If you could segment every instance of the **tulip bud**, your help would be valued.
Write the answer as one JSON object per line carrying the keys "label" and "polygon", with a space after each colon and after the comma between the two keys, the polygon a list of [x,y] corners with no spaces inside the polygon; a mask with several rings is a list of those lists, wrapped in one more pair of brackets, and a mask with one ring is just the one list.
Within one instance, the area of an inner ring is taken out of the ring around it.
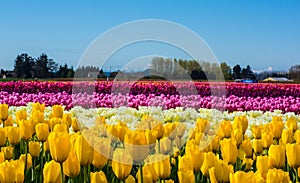
{"label": "tulip bud", "polygon": [[300,144],[300,130],[296,130],[296,132],[294,134],[294,139],[296,142],[296,144]]}
{"label": "tulip bud", "polygon": [[135,178],[131,175],[130,175],[126,178],[125,183],[136,183]]}
{"label": "tulip bud", "polygon": [[118,178],[122,180],[124,180],[127,178],[131,171],[132,167],[133,160],[129,152],[125,149],[117,148],[114,152],[112,162],[112,167],[113,171]]}
{"label": "tulip bud", "polygon": [[245,140],[241,143],[240,148],[242,148],[245,153],[247,159],[248,158],[252,157],[252,148],[251,141],[249,138]]}
{"label": "tulip bud", "polygon": [[242,171],[238,171],[234,173],[231,173],[230,176],[230,183],[234,183],[249,182],[256,182],[256,180],[253,172],[250,172],[252,171],[245,173],[247,172]]}
{"label": "tulip bud", "polygon": [[193,171],[191,170],[187,171],[179,171],[177,172],[178,176],[179,183],[194,183],[195,181],[195,176]]}
{"label": "tulip bud", "polygon": [[72,122],[72,114],[70,113],[65,113],[64,115],[63,113],[62,122],[62,123],[66,124],[68,128],[71,126]]}
{"label": "tulip bud", "polygon": [[145,132],[141,130],[128,130],[125,135],[124,137],[124,141],[125,147],[131,155],[134,161],[139,162],[143,161],[148,155],[149,151],[149,146],[148,148],[147,140],[145,134]]}
{"label": "tulip bud", "polygon": [[4,162],[5,160],[5,156],[4,152],[0,152],[0,164]]}
{"label": "tulip bud", "polygon": [[5,127],[8,126],[13,126],[14,123],[13,120],[12,116],[8,116],[8,118],[4,121],[4,125]]}
{"label": "tulip bud", "polygon": [[5,131],[3,128],[0,128],[0,146],[4,146],[6,144],[6,140]]}
{"label": "tulip bud", "polygon": [[78,120],[76,119],[78,118],[72,118],[72,121],[71,125],[73,129],[74,132],[76,132],[80,131],[80,125]]}
{"label": "tulip bud", "polygon": [[19,121],[23,120],[27,120],[27,114],[26,110],[20,110],[15,113],[16,119],[16,123],[19,124]]}
{"label": "tulip bud", "polygon": [[263,146],[262,141],[261,139],[254,139],[252,143],[253,149],[256,154],[260,154],[263,150]]}
{"label": "tulip bud", "polygon": [[92,146],[90,144],[85,138],[83,135],[79,135],[76,140],[74,148],[75,148],[76,155],[79,161],[82,166],[87,166],[91,164],[93,160],[94,156],[94,150]]}
{"label": "tulip bud", "polygon": [[199,118],[198,118],[196,122],[196,126],[195,130],[198,132],[202,133],[206,133],[208,130],[210,125],[208,120],[207,119]]}
{"label": "tulip bud", "polygon": [[281,140],[284,145],[288,143],[293,143],[294,139],[294,137],[293,130],[291,129],[284,129],[282,132]]}
{"label": "tulip bud", "polygon": [[[77,157],[76,156],[75,151],[76,150],[72,149],[69,154],[69,155],[65,162],[64,160],[63,167],[64,174],[71,178],[74,178],[78,176],[80,172],[80,162],[79,162]],[[91,180],[92,182],[92,179]]]}
{"label": "tulip bud", "polygon": [[191,140],[187,142],[186,146],[186,150],[185,151],[187,157],[188,155],[191,159],[191,162],[193,166],[194,171],[196,172],[200,171],[200,169],[202,165],[204,157],[203,153],[204,152],[200,150],[199,145],[195,145],[194,143],[195,141],[193,140]]}
{"label": "tulip bud", "polygon": [[256,165],[256,167],[257,171],[261,171],[262,172],[267,173],[268,169],[269,171],[270,166],[269,157],[267,156],[257,156]]}
{"label": "tulip bud", "polygon": [[[27,159],[26,166],[26,170],[29,170],[32,166],[32,157],[28,152],[27,154]],[[26,156],[26,154],[22,154],[19,159],[24,163],[24,167],[25,166]]]}
{"label": "tulip bud", "polygon": [[32,109],[33,111],[37,111],[44,112],[45,106],[45,104],[42,104],[38,102],[32,104]]}
{"label": "tulip bud", "polygon": [[235,116],[233,123],[233,129],[240,129],[243,133],[244,135],[248,127],[248,120],[246,116]]}
{"label": "tulip bud", "polygon": [[105,173],[102,171],[98,172],[94,172],[96,173],[91,172],[90,175],[90,179],[91,183],[107,183],[107,181]]}
{"label": "tulip bud", "polygon": [[60,123],[62,124],[56,124],[54,127],[53,131],[57,133],[69,133],[69,129],[67,125],[64,123]]}
{"label": "tulip bud", "polygon": [[49,127],[47,123],[40,123],[38,124],[37,124],[35,128],[36,128],[36,134],[39,141],[44,142],[47,140],[49,133]]}
{"label": "tulip bud", "polygon": [[29,141],[29,153],[33,156],[31,157],[37,158],[39,156],[40,152],[40,144],[39,142],[35,142],[31,141],[30,143]]}
{"label": "tulip bud", "polygon": [[53,110],[52,114],[54,118],[62,118],[63,116],[63,111],[64,113],[62,106],[60,105],[54,105],[53,107],[52,105],[52,110]]}
{"label": "tulip bud", "polygon": [[237,159],[238,150],[236,145],[232,139],[231,138],[229,139],[223,139],[221,142],[221,151],[223,159],[227,161],[227,162],[231,164],[235,164],[235,163]]}
{"label": "tulip bud", "polygon": [[207,152],[209,153],[204,153],[204,159],[203,163],[201,167],[201,171],[205,176],[209,176],[209,169],[215,166],[216,158],[214,154],[211,152]]}
{"label": "tulip bud", "polygon": [[178,161],[178,170],[181,171],[186,171],[193,170],[192,164],[189,162],[191,162],[191,158],[188,156],[179,156]]}
{"label": "tulip bud", "polygon": [[12,159],[13,157],[13,147],[9,146],[5,146],[7,147],[2,147],[1,150],[1,152],[4,152],[5,159],[8,160]]}
{"label": "tulip bud", "polygon": [[280,182],[283,183],[289,183],[290,181],[289,173],[287,172],[282,171],[284,170],[278,169],[269,169],[267,174],[267,178],[266,183]]}
{"label": "tulip bud", "polygon": [[160,145],[160,153],[164,154],[168,154],[171,150],[171,141],[168,137],[164,137],[160,139],[159,142],[158,144],[157,142],[156,152],[158,152],[158,145]]}
{"label": "tulip bud", "polygon": [[270,127],[271,132],[273,136],[273,138],[278,139],[282,138],[281,137],[282,131],[284,127],[284,123],[283,123],[281,118],[279,118],[273,117],[273,119],[270,123],[269,125]]}
{"label": "tulip bud", "polygon": [[61,171],[60,164],[56,162],[53,160],[49,162],[46,162],[43,170],[43,174],[44,182],[52,182],[61,183],[62,181],[62,176]]}
{"label": "tulip bud", "polygon": [[261,138],[262,132],[262,126],[253,125],[251,128],[252,134],[254,138],[259,139]]}
{"label": "tulip bud", "polygon": [[6,104],[0,104],[0,120],[4,122],[8,117],[8,105]]}
{"label": "tulip bud", "polygon": [[220,139],[227,138],[231,137],[231,133],[232,129],[231,121],[223,121],[220,126],[218,134],[220,138]]}
{"label": "tulip bud", "polygon": [[294,133],[297,129],[297,121],[295,117],[293,116],[291,116],[287,119],[286,124],[287,128],[293,130]]}
{"label": "tulip bud", "polygon": [[93,167],[99,168],[103,167],[107,162],[110,157],[111,151],[110,140],[108,139],[101,139],[100,142],[98,141],[95,142],[94,149],[94,158],[92,164],[95,166]]}
{"label": "tulip bud", "polygon": [[236,145],[238,146],[242,143],[243,139],[243,134],[241,130],[239,129],[235,129],[233,132],[232,137],[230,138],[232,138],[236,141]]}
{"label": "tulip bud", "polygon": [[267,129],[265,129],[262,134],[262,143],[264,148],[269,148],[269,147],[273,142],[273,136],[271,132]]}
{"label": "tulip bud", "polygon": [[177,129],[176,131],[177,124],[175,123],[166,123],[164,126],[164,137],[168,137],[170,140],[174,140],[177,136]]}
{"label": "tulip bud", "polygon": [[56,162],[63,163],[67,158],[69,154],[70,148],[70,142],[69,135],[66,133],[61,133],[51,132],[49,135],[48,139],[49,143],[50,153],[52,157]]}
{"label": "tulip bud", "polygon": [[21,138],[26,141],[30,139],[31,138],[33,134],[33,130],[32,121],[28,120],[20,120],[19,122],[20,132]]}
{"label": "tulip bud", "polygon": [[211,180],[215,180],[217,182],[229,182],[229,179],[230,173],[233,173],[233,167],[232,165],[228,165],[227,162],[226,162],[222,160],[218,160],[215,162],[215,166],[209,169],[209,176]]}
{"label": "tulip bud", "polygon": [[286,155],[288,164],[293,168],[297,168],[300,167],[300,153],[299,155],[300,149],[300,145],[298,144],[286,144]]}

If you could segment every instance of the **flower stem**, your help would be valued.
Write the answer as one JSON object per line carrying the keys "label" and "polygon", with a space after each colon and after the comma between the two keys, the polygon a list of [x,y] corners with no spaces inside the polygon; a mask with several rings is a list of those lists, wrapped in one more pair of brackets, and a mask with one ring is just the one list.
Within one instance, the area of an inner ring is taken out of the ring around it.
{"label": "flower stem", "polygon": [[42,143],[41,149],[42,149],[40,157],[41,157],[40,165],[41,169],[40,178],[41,176],[40,182],[43,182],[43,166],[44,152],[44,143]]}
{"label": "flower stem", "polygon": [[27,145],[27,141],[24,141],[25,147],[25,162],[24,175],[26,181],[27,164],[27,153],[28,149]]}
{"label": "flower stem", "polygon": [[87,167],[83,167],[84,179],[84,183],[87,183]]}
{"label": "flower stem", "polygon": [[143,170],[142,172],[143,166],[141,162],[139,166],[140,170],[140,179],[141,181],[139,182],[143,183]]}
{"label": "flower stem", "polygon": [[296,169],[295,167],[296,176],[295,174],[296,180],[296,182],[299,182],[298,171],[297,167]]}
{"label": "flower stem", "polygon": [[62,183],[66,182],[65,181],[65,178],[63,168],[63,163],[60,163],[61,170],[62,178]]}

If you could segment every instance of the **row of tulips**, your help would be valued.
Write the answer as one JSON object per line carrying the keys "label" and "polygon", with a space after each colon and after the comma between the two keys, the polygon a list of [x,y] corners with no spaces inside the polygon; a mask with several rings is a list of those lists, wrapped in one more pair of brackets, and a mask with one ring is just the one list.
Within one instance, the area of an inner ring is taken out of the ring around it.
{"label": "row of tulips", "polygon": [[300,96],[300,84],[271,84],[259,83],[247,84],[228,82],[224,83],[212,82],[163,82],[155,81],[123,82],[119,81],[115,82],[111,81],[107,82],[37,82],[39,81],[27,82],[17,81],[15,82],[0,82],[0,91],[11,93],[15,92],[20,94],[27,93],[60,93],[64,92],[68,94],[77,93],[83,93],[87,91],[93,91],[97,93],[107,94],[116,93],[135,95],[151,95],[149,94],[160,95],[162,94],[167,95],[193,95],[197,93],[201,96],[210,96],[211,94],[219,96],[224,94],[228,97],[233,95],[239,97],[275,97],[290,96],[295,98]]}
{"label": "row of tulips", "polygon": [[[248,116],[257,117],[260,113],[249,113],[245,115],[234,114],[231,119],[225,112],[220,122],[215,123],[214,116],[198,113],[199,116],[207,115],[207,117],[198,117],[193,121],[185,122],[178,118],[167,119],[165,114],[162,119],[155,115],[160,110],[141,108],[142,113],[132,112],[137,121],[129,123],[121,116],[128,111],[133,111],[133,109],[104,109],[97,112],[92,125],[88,126],[82,121],[80,115],[73,111],[65,111],[61,105],[55,105],[50,108],[40,103],[34,103],[29,108],[12,108],[5,104],[0,104],[0,117],[2,125],[0,129],[1,148],[0,157],[0,182],[154,182],[287,182],[291,181],[298,182],[300,171],[300,129],[298,129],[299,116],[292,114],[278,114],[270,113],[271,120],[262,125],[249,123]],[[90,113],[80,113],[91,118]],[[184,109],[178,109],[177,113],[181,111],[184,116]],[[188,119],[195,119],[189,115]],[[216,111],[210,110],[214,115]],[[119,119],[115,117],[120,114]]]}
{"label": "row of tulips", "polygon": [[62,93],[42,93],[32,94],[22,93],[24,94],[14,93],[10,94],[6,92],[0,92],[0,103],[6,103],[11,106],[25,106],[31,102],[37,102],[44,103],[48,106],[58,105],[62,105],[66,106],[66,109],[70,109],[74,106],[81,106],[87,108],[104,107],[108,107],[108,108],[124,106],[136,108],[140,106],[160,106],[166,109],[180,107],[189,108],[213,108],[231,111],[249,111],[253,110],[268,111],[281,110],[284,112],[292,112],[299,113],[300,105],[300,98],[282,96],[274,98],[263,98],[259,97],[255,98],[251,97],[242,97],[230,96],[226,98],[224,97],[219,97],[209,96],[203,97],[196,95],[181,96],[179,95],[148,95],[139,94],[141,95],[103,94],[95,93],[91,95],[85,94],[73,94],[71,95],[64,92]]}

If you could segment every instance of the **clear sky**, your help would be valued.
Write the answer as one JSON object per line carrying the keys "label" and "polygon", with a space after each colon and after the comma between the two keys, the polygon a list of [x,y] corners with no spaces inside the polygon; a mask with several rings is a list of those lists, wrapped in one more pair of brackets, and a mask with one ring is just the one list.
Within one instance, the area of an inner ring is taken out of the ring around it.
{"label": "clear sky", "polygon": [[[232,1],[228,0],[178,1],[165,0],[137,1],[130,0],[116,1],[85,0],[80,1],[68,0],[61,1],[57,0],[38,1],[34,0],[27,1],[23,0],[0,1],[0,68],[13,69],[14,60],[17,55],[25,52],[34,57],[38,57],[41,53],[45,53],[59,63],[76,66],[81,56],[90,43],[101,34],[113,27],[129,21],[145,19],[160,19],[172,21],[183,25],[192,30],[206,41],[220,62],[225,61],[232,66],[239,64],[244,67],[248,64],[255,70],[265,70],[270,67],[274,70],[287,70],[291,65],[300,64],[300,1],[296,0],[240,0]],[[115,58],[112,68],[122,66],[122,60],[127,58],[123,56]],[[165,56],[172,57],[182,57],[182,54],[168,50]],[[127,55],[135,49],[127,50]],[[150,45],[147,50],[156,48]],[[155,51],[149,53],[155,54]]]}

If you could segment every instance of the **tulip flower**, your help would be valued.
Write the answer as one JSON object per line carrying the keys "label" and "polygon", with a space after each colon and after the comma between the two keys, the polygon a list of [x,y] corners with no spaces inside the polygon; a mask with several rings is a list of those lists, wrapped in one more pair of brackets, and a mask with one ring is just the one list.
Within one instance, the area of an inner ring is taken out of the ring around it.
{"label": "tulip flower", "polygon": [[124,137],[124,141],[125,147],[131,155],[134,161],[139,162],[143,161],[147,156],[149,152],[149,144],[147,144],[147,139],[145,133],[145,131],[139,130],[128,130],[125,135]]}
{"label": "tulip flower", "polygon": [[262,126],[257,125],[253,125],[251,128],[252,134],[254,138],[259,139],[261,138],[262,132]]}
{"label": "tulip flower", "polygon": [[248,120],[246,116],[235,116],[232,127],[234,128],[232,129],[240,129],[243,133],[244,135],[248,126]]}
{"label": "tulip flower", "polygon": [[61,123],[61,119],[59,118],[54,117],[52,118],[49,120],[48,119],[48,124],[50,128],[51,131],[53,131],[55,126],[56,126],[56,125]]}
{"label": "tulip flower", "polygon": [[0,128],[0,146],[4,146],[6,143],[6,139],[5,130],[2,128]]}
{"label": "tulip flower", "polygon": [[32,111],[31,116],[31,118],[30,118],[33,122],[33,123],[37,124],[40,123],[44,123],[45,119],[44,121],[44,112],[38,111]]}
{"label": "tulip flower", "polygon": [[118,123],[120,124],[112,125],[108,125],[106,126],[109,137],[110,135],[112,138],[116,138],[120,140],[120,141],[124,141],[124,137],[126,132],[128,128],[127,128],[126,124],[122,123]]}
{"label": "tulip flower", "polygon": [[236,145],[232,139],[231,138],[229,139],[223,139],[221,142],[221,151],[223,159],[227,161],[228,163],[235,164],[237,159],[238,150]]}
{"label": "tulip flower", "polygon": [[103,167],[107,162],[110,157],[111,152],[112,148],[111,150],[110,140],[108,139],[100,139],[100,141],[96,141],[94,147],[94,156],[92,164],[95,166],[93,167],[99,168]]}
{"label": "tulip flower", "polygon": [[269,148],[269,147],[273,142],[273,135],[270,130],[268,130],[267,128],[263,131],[262,136],[262,143],[264,148]]}
{"label": "tulip flower", "polygon": [[268,156],[257,156],[256,163],[256,167],[257,171],[258,171],[262,172],[267,173],[268,169],[269,171],[270,165],[270,161]]}
{"label": "tulip flower", "polygon": [[81,165],[85,167],[91,164],[93,160],[94,156],[94,150],[90,143],[90,142],[87,141],[83,135],[79,135],[76,140],[74,147],[75,149],[76,155]]}
{"label": "tulip flower", "polygon": [[16,175],[15,177],[16,173],[15,171],[16,171],[14,164],[11,162],[5,161],[5,162],[0,164],[0,181],[3,182],[16,182]]}
{"label": "tulip flower", "polygon": [[48,139],[49,143],[50,153],[52,157],[56,162],[63,163],[68,157],[70,150],[70,142],[69,135],[66,133],[61,133],[51,132],[49,135]]}
{"label": "tulip flower", "polygon": [[132,167],[133,160],[129,152],[125,149],[118,148],[114,151],[113,155],[112,164],[112,168],[114,173],[119,179],[124,180],[127,178],[131,171]]}
{"label": "tulip flower", "polygon": [[[140,168],[136,174],[136,178],[138,182],[143,182],[147,183],[147,182],[151,183],[153,182],[152,173],[152,172],[147,169],[143,166],[142,171],[142,175],[141,175]],[[142,179],[144,180],[141,180]]]}
{"label": "tulip flower", "polygon": [[193,170],[193,167],[191,163],[189,162],[191,162],[191,158],[188,156],[179,156],[178,161],[178,170],[181,171],[186,171]]}
{"label": "tulip flower", "polygon": [[79,122],[77,119],[78,118],[72,118],[72,122],[71,125],[74,132],[76,132],[80,131],[80,127]]}
{"label": "tulip flower", "polygon": [[246,171],[249,171],[250,170],[252,166],[254,161],[252,160],[254,159],[248,158],[244,158],[242,164],[246,166],[245,167]]}
{"label": "tulip flower", "polygon": [[[24,167],[25,165],[26,163],[26,170],[29,170],[32,166],[32,156],[28,153],[26,154],[22,154],[19,159],[24,163]],[[27,160],[26,158],[27,156]]]}
{"label": "tulip flower", "polygon": [[13,120],[12,116],[8,116],[8,118],[4,121],[4,125],[5,127],[9,126],[13,126],[14,123]]}
{"label": "tulip flower", "polygon": [[205,176],[209,176],[209,169],[215,166],[216,158],[214,154],[211,152],[207,152],[209,153],[204,153],[204,159],[203,163],[201,167],[201,171]]}
{"label": "tulip flower", "polygon": [[285,129],[283,130],[282,131],[281,141],[284,145],[288,143],[293,143],[294,139],[294,138],[293,130],[291,129]]}
{"label": "tulip flower", "polygon": [[49,133],[49,125],[46,123],[40,123],[38,124],[37,124],[35,128],[36,128],[36,134],[39,141],[44,142],[47,140]]}
{"label": "tulip flower", "polygon": [[68,133],[69,132],[69,128],[68,127],[65,123],[60,123],[62,124],[56,124],[53,129],[54,132],[59,133]]}
{"label": "tulip flower", "polygon": [[91,172],[90,175],[90,177],[91,183],[107,183],[107,181],[105,173],[102,171],[98,172],[94,172],[96,173]]}
{"label": "tulip flower", "polygon": [[251,171],[246,173],[247,172],[242,171],[238,171],[234,173],[231,173],[230,176],[230,183],[242,183],[240,182],[247,183],[255,183],[256,181],[253,171],[252,173]]}
{"label": "tulip flower", "polygon": [[297,121],[295,117],[293,116],[291,116],[287,119],[286,124],[287,128],[293,130],[294,133],[297,129]]}
{"label": "tulip flower", "polygon": [[7,147],[1,147],[1,152],[4,152],[5,159],[8,160],[12,159],[13,157],[13,147],[9,146],[5,146]]}
{"label": "tulip flower", "polygon": [[196,122],[196,126],[195,130],[198,132],[202,133],[206,132],[209,128],[210,125],[208,120],[207,119],[199,118],[198,118]]}
{"label": "tulip flower", "polygon": [[62,123],[66,124],[68,128],[71,126],[72,122],[72,114],[70,113],[65,113],[64,115],[63,113],[62,122]]}
{"label": "tulip flower", "polygon": [[44,182],[50,182],[61,183],[62,181],[62,177],[61,173],[60,164],[56,162],[53,160],[49,162],[46,162],[43,170],[43,174]]}
{"label": "tulip flower", "polygon": [[284,170],[278,169],[269,169],[267,173],[267,176],[266,183],[280,182],[283,183],[289,183],[290,181],[289,173],[287,172],[282,171]]}
{"label": "tulip flower", "polygon": [[168,137],[164,137],[162,138],[161,138],[157,144],[156,152],[159,152],[158,150],[158,146],[160,147],[160,153],[165,154],[169,154],[167,153],[171,152],[171,141]]}
{"label": "tulip flower", "polygon": [[24,173],[24,165],[23,161],[19,160],[15,160],[10,162],[15,168],[15,182],[18,183],[23,183],[25,178]]}
{"label": "tulip flower", "polygon": [[216,180],[216,182],[229,182],[229,179],[230,173],[233,173],[233,167],[232,165],[228,165],[227,162],[225,162],[221,160],[217,160],[216,162],[215,160],[215,166],[209,169],[209,176],[211,180]]}
{"label": "tulip flower", "polygon": [[195,172],[201,171],[200,170],[200,169],[203,163],[204,156],[202,151],[200,150],[199,145],[195,145],[195,140],[193,139],[189,141],[188,141],[186,145],[186,151],[185,149],[186,155],[187,157],[188,155],[191,159],[191,161],[194,171]]}
{"label": "tulip flower", "polygon": [[177,124],[175,123],[166,123],[164,126],[164,137],[168,137],[171,141],[175,139],[177,136],[177,129],[176,131]]}
{"label": "tulip flower", "polygon": [[300,149],[300,145],[298,144],[286,144],[286,155],[288,164],[293,168],[294,168],[298,169],[296,168],[300,167],[300,153],[299,155]]}
{"label": "tulip flower", "polygon": [[78,176],[80,172],[80,163],[75,153],[75,151],[76,150],[72,149],[69,154],[69,155],[65,162],[64,160],[63,166],[63,170],[64,174],[71,178],[74,178]]}
{"label": "tulip flower", "polygon": [[238,147],[242,142],[243,140],[243,134],[241,130],[239,129],[234,129],[233,134],[232,132],[231,138],[235,140]]}
{"label": "tulip flower", "polygon": [[135,178],[131,175],[130,175],[126,178],[125,183],[136,183]]}
{"label": "tulip flower", "polygon": [[16,123],[19,124],[19,121],[23,120],[27,120],[27,112],[24,110],[20,110],[15,113],[16,119]]}
{"label": "tulip flower", "polygon": [[227,138],[231,137],[231,133],[232,129],[231,121],[223,121],[220,126],[219,129],[218,134],[220,138],[220,139]]}
{"label": "tulip flower", "polygon": [[177,172],[178,176],[179,183],[194,183],[195,181],[195,176],[193,171],[191,170],[187,171],[179,171]]}
{"label": "tulip flower", "polygon": [[166,179],[171,173],[170,157],[169,155],[157,154],[152,154],[154,155],[149,155],[145,161],[146,164],[148,164],[152,165],[154,169],[157,176],[161,179]]}
{"label": "tulip flower", "polygon": [[[144,164],[143,169],[143,173],[145,172],[146,172],[145,175],[143,174],[144,182],[146,182],[145,180],[145,176],[146,177],[150,178],[151,176],[151,182],[156,182],[158,180],[158,176],[154,168],[153,164]],[[139,175],[138,172],[137,175]]]}
{"label": "tulip flower", "polygon": [[300,130],[296,130],[294,134],[294,139],[296,142],[296,144],[300,144]]}
{"label": "tulip flower", "polygon": [[45,108],[45,104],[42,104],[38,102],[32,104],[32,109],[33,111],[37,111],[44,112]]}
{"label": "tulip flower", "polygon": [[271,145],[268,152],[270,162],[270,166],[276,168],[282,168],[285,164],[285,147],[281,145]]}
{"label": "tulip flower", "polygon": [[33,134],[33,130],[32,121],[28,120],[20,120],[19,122],[20,132],[21,138],[25,141],[29,140],[32,136]]}
{"label": "tulip flower", "polygon": [[0,152],[0,164],[4,162],[5,160],[5,156],[4,152]]}
{"label": "tulip flower", "polygon": [[52,110],[53,110],[52,114],[54,118],[62,118],[63,116],[63,111],[64,113],[62,106],[60,105],[54,105],[53,107],[52,105]]}
{"label": "tulip flower", "polygon": [[254,153],[259,154],[263,151],[263,144],[261,139],[254,139],[252,143],[252,148],[253,146]]}
{"label": "tulip flower", "polygon": [[151,129],[157,138],[158,139],[162,138],[162,137],[164,133],[163,123],[160,121],[154,121],[152,124],[152,129]]}
{"label": "tulip flower", "polygon": [[29,153],[33,156],[31,157],[37,158],[39,156],[40,152],[40,144],[39,142],[35,142],[31,141],[28,146],[29,146]]}
{"label": "tulip flower", "polygon": [[6,104],[0,104],[0,119],[3,123],[8,117],[8,105]]}
{"label": "tulip flower", "polygon": [[250,158],[252,155],[252,149],[251,140],[248,138],[246,139],[241,143],[240,148],[243,149],[244,153],[245,151],[246,158]]}
{"label": "tulip flower", "polygon": [[280,139],[281,137],[282,131],[284,127],[284,123],[283,123],[281,118],[279,118],[273,117],[273,119],[270,124],[269,127],[270,125],[270,129],[272,134],[275,139]]}

